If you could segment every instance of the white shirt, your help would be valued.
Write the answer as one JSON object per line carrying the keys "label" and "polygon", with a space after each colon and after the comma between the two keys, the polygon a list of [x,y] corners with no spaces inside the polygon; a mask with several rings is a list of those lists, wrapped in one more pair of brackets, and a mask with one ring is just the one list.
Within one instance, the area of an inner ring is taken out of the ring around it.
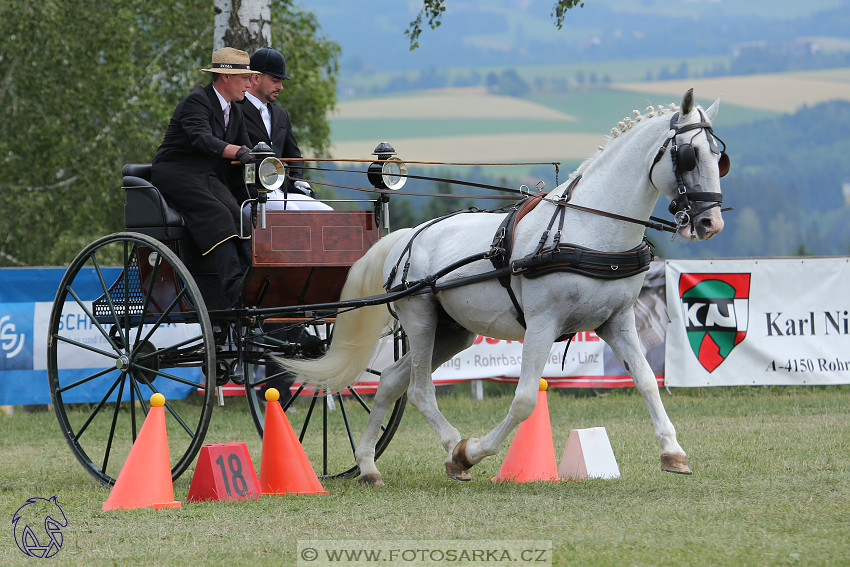
{"label": "white shirt", "polygon": [[271,139],[271,118],[268,106],[261,101],[251,93],[246,91],[245,98],[251,102],[259,111],[264,122],[269,139]]}
{"label": "white shirt", "polygon": [[225,114],[225,129],[228,124],[228,111],[226,110],[230,103],[224,99],[222,95],[213,86],[213,89],[221,105],[222,110]]}

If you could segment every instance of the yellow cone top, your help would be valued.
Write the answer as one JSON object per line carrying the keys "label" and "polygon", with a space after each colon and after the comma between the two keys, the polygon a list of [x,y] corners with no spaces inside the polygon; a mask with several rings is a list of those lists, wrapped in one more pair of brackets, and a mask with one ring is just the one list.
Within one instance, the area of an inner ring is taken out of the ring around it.
{"label": "yellow cone top", "polygon": [[269,388],[265,393],[265,397],[266,401],[271,402],[278,401],[280,397],[279,391],[275,388]]}
{"label": "yellow cone top", "polygon": [[150,402],[151,406],[156,407],[164,407],[166,399],[163,394],[159,393],[155,393],[150,397]]}
{"label": "yellow cone top", "polygon": [[540,381],[539,387],[539,391],[546,391],[548,388],[548,383],[545,379],[541,378]]}

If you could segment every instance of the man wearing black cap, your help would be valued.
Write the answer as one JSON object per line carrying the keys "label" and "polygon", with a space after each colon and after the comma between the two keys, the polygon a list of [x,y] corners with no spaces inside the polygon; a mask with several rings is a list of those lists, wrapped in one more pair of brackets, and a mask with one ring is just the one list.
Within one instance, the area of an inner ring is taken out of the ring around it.
{"label": "man wearing black cap", "polygon": [[[291,79],[286,73],[286,64],[283,55],[271,47],[258,49],[250,58],[250,69],[260,73],[252,76],[242,107],[244,112],[247,132],[253,146],[260,142],[269,144],[277,157],[283,160],[302,157],[292,130],[291,122],[288,112],[276,103],[279,94],[283,87],[283,81]],[[288,191],[312,196],[316,196],[303,177],[302,161],[287,162],[288,174]]]}

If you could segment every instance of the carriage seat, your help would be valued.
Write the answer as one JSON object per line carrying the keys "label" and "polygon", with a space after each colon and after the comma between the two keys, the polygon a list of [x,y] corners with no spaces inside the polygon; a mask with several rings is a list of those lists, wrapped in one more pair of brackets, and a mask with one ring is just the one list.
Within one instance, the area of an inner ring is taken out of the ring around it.
{"label": "carriage seat", "polygon": [[144,234],[163,241],[189,238],[183,217],[180,213],[168,205],[160,192],[151,182],[151,164],[125,164],[122,169],[123,182],[122,187],[125,191],[125,226],[127,230]]}

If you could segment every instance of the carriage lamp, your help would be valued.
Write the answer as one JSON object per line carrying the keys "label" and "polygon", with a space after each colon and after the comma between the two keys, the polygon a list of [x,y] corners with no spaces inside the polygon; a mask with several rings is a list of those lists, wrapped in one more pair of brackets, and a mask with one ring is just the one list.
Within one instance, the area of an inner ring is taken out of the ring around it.
{"label": "carriage lamp", "polygon": [[251,151],[253,161],[245,165],[245,184],[257,191],[258,198],[260,223],[260,228],[266,229],[266,205],[268,198],[268,193],[281,187],[286,179],[286,167],[274,154],[273,150],[265,142],[260,142]]}
{"label": "carriage lamp", "polygon": [[408,170],[406,164],[397,157],[395,157],[395,150],[388,142],[381,142],[375,149],[372,155],[377,155],[379,161],[374,162],[368,167],[367,176],[371,184],[378,189],[387,189],[396,190],[402,188],[406,182]]}

